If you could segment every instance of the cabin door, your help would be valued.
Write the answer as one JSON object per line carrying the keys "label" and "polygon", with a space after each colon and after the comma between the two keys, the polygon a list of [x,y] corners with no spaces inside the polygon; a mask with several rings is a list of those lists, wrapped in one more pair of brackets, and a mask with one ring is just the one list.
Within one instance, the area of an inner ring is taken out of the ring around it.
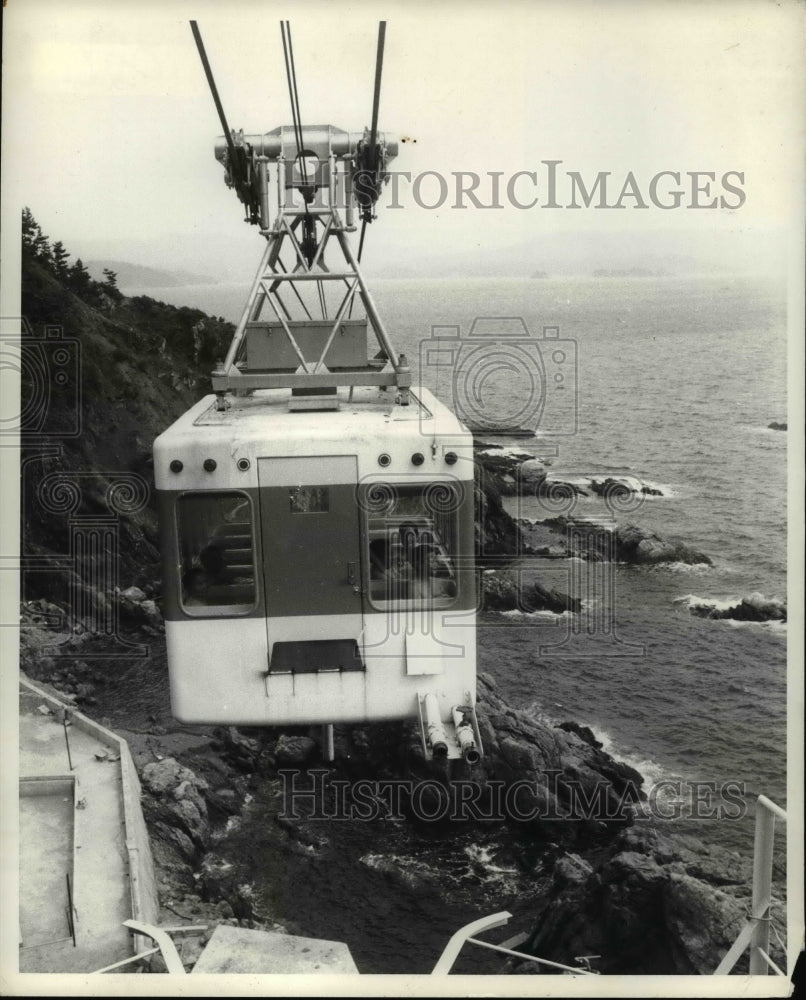
{"label": "cabin door", "polygon": [[333,625],[340,635],[321,634],[320,638],[358,638],[363,625],[362,612],[363,592],[358,508],[356,498],[357,460],[354,455],[298,458],[259,458],[258,466],[264,580],[269,626],[269,643],[274,641],[271,619],[309,616],[347,616]]}

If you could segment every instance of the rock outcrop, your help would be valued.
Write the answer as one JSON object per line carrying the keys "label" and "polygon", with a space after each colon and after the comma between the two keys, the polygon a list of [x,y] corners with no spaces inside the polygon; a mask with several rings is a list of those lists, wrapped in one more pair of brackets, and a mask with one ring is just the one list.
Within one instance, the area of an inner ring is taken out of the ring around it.
{"label": "rock outcrop", "polygon": [[[711,975],[747,920],[747,892],[751,877],[749,861],[735,862],[733,880],[726,883],[721,853],[695,843],[692,849],[675,847],[648,822],[639,822],[632,828],[619,831],[606,851],[565,854],[554,862],[550,874],[551,885],[539,909],[532,937],[523,948],[548,960],[568,962],[571,955],[598,955],[594,968],[603,973]],[[784,960],[774,938],[772,944],[775,961]],[[782,907],[776,905],[774,921],[778,930]],[[737,968],[746,968],[746,958]]]}
{"label": "rock outcrop", "polygon": [[542,835],[553,842],[576,842],[581,838],[595,839],[617,825],[630,825],[634,818],[634,808],[642,799],[643,776],[629,765],[617,761],[574,727],[554,727],[508,705],[501,696],[493,679],[483,672],[478,678],[477,715],[485,755],[472,780],[502,779],[507,787],[518,782],[523,789],[522,813],[535,812],[534,819],[527,821]]}
{"label": "rock outcrop", "polygon": [[482,585],[485,610],[496,611],[518,610],[528,613],[544,611],[560,614],[567,612],[578,613],[581,609],[581,601],[554,589],[547,588],[536,582],[521,587],[515,574],[507,571],[491,571],[482,574]]}
{"label": "rock outcrop", "polygon": [[[527,550],[537,554],[574,556],[585,559],[606,559],[636,565],[651,565],[669,563],[684,563],[690,565],[712,565],[712,560],[708,555],[676,539],[664,539],[650,529],[631,524],[619,525],[612,529],[608,526],[597,527],[591,522],[586,522],[563,516],[532,522],[524,520],[521,524]],[[534,538],[540,539],[536,545]]]}
{"label": "rock outcrop", "polygon": [[475,506],[475,541],[476,551],[483,561],[484,556],[513,555],[520,549],[520,527],[504,508],[502,501],[504,482],[496,473],[488,469],[484,464],[477,462],[475,468],[474,502]]}
{"label": "rock outcrop", "polygon": [[717,602],[689,602],[689,610],[693,615],[703,618],[717,620],[730,620],[748,622],[764,622],[768,621],[787,622],[787,603],[777,598],[767,598],[759,593],[754,593],[742,599],[729,607],[720,607]]}
{"label": "rock outcrop", "polygon": [[664,496],[663,491],[644,482],[607,477],[603,480],[592,479],[590,484],[592,492],[598,496],[614,500],[623,497],[639,494],[643,496]]}
{"label": "rock outcrop", "polygon": [[616,552],[618,560],[634,564],[681,563],[692,565],[702,564],[711,565],[711,558],[678,540],[665,540],[650,530],[632,525],[626,525],[616,528]]}

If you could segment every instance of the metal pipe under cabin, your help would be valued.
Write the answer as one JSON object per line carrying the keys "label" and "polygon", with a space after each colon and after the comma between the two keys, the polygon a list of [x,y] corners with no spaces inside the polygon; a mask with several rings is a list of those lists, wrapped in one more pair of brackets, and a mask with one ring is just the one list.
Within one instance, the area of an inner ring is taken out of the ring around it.
{"label": "metal pipe under cabin", "polygon": [[457,706],[452,709],[452,714],[456,735],[456,739],[466,762],[471,765],[477,764],[481,758],[476,744],[474,731],[469,718],[471,712],[470,708]]}
{"label": "metal pipe under cabin", "polygon": [[433,693],[428,693],[424,699],[424,706],[426,718],[426,725],[429,742],[435,757],[446,757],[448,752],[447,737],[441,721],[439,707],[437,699]]}

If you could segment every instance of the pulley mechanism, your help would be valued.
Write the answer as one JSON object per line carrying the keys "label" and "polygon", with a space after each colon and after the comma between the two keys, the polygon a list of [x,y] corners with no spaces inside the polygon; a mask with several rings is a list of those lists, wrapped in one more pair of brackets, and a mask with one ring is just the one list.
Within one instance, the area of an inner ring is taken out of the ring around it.
{"label": "pulley mechanism", "polygon": [[[325,407],[340,386],[373,385],[398,388],[397,402],[406,405],[412,377],[404,356],[394,350],[359,268],[367,224],[374,218],[374,207],[389,176],[388,166],[399,150],[396,138],[377,129],[386,22],[380,22],[370,127],[351,133],[331,125],[302,125],[290,23],[280,23],[293,124],[261,134],[246,134],[229,129],[196,21],[190,22],[224,135],[215,143],[215,156],[225,167],[225,180],[246,208],[246,221],[258,226],[268,243],[226,358],[211,377],[221,408],[226,408],[226,392],[246,392],[260,388],[291,387],[295,396],[317,397],[317,408]],[[358,256],[352,252],[346,233],[355,231],[355,206],[362,220]],[[334,266],[324,255],[333,240],[341,251],[341,262]],[[366,341],[367,326],[373,331],[380,350],[369,359]],[[351,319],[355,298],[363,304],[367,319]],[[266,305],[270,315],[261,318]]]}

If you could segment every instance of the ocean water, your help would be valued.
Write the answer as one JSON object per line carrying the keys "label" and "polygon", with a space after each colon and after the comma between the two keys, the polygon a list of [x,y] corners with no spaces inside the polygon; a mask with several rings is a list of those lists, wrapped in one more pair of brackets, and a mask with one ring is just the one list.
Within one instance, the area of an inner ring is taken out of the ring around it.
{"label": "ocean water", "polygon": [[[539,440],[510,440],[508,445],[550,455],[552,479],[627,474],[661,489],[664,497],[647,497],[614,519],[652,529],[665,538],[676,538],[713,559],[713,565],[613,566],[617,644],[600,643],[580,658],[567,645],[558,656],[539,648],[555,646],[567,625],[545,618],[484,616],[479,632],[479,662],[516,704],[553,719],[571,718],[592,728],[610,751],[638,766],[649,784],[666,779],[681,782],[681,798],[692,800],[694,783],[739,782],[750,800],[760,792],[786,804],[786,625],[702,620],[687,610],[693,598],[731,602],[754,593],[786,599],[786,433],[767,429],[772,420],[786,420],[786,314],[784,286],[765,278],[708,277],[703,278],[636,278],[445,280],[377,283],[375,296],[398,346],[412,359],[422,356],[416,346],[436,326],[457,326],[466,337],[476,317],[521,317],[533,338],[547,326],[559,327],[559,342],[576,348],[578,421],[575,432]],[[667,826],[746,854],[752,848],[752,821],[704,817]],[[518,390],[518,374],[507,374],[500,384],[490,378],[475,404],[514,413],[510,395]],[[543,562],[544,580],[560,589],[575,589],[569,564]],[[511,513],[536,518],[551,516],[551,504],[528,497],[508,504]],[[449,402],[461,392],[446,375],[427,369],[421,379]],[[600,497],[578,498],[573,515],[600,519],[609,513]],[[550,392],[552,341],[542,346]],[[595,590],[588,598],[600,604],[604,596]]]}
{"label": "ocean water", "polygon": [[[571,719],[591,727],[610,752],[639,768],[650,788],[665,780],[685,816],[663,822],[667,833],[752,857],[752,800],[760,791],[786,806],[786,626],[702,620],[687,610],[693,598],[729,603],[754,593],[783,600],[786,595],[786,433],[768,430],[770,421],[786,419],[786,312],[784,287],[767,278],[721,276],[702,278],[422,279],[373,281],[372,293],[396,347],[405,352],[421,379],[450,404],[454,389],[449,370],[420,366],[421,342],[430,340],[432,327],[457,327],[465,337],[477,317],[521,318],[533,337],[546,326],[558,327],[564,353],[577,352],[576,425],[552,453],[549,439],[507,442],[550,457],[553,478],[632,475],[664,491],[616,517],[649,528],[707,554],[714,565],[612,566],[617,642],[593,642],[584,649],[560,644],[569,622],[548,616],[483,615],[478,634],[479,667],[492,675],[511,703],[551,720]],[[276,789],[262,789],[222,848],[239,857],[238,874],[263,909],[297,920],[307,933],[347,940],[363,972],[426,971],[454,929],[476,916],[506,907],[527,919],[540,887],[539,869],[524,873],[507,833],[458,831],[451,837],[342,824],[329,827],[327,847],[291,849],[275,829]],[[487,413],[518,411],[512,401],[526,391],[522,373],[510,372],[476,387]],[[236,319],[242,290],[208,288],[219,299],[183,295],[185,301]],[[575,589],[584,566],[531,564],[552,587]],[[724,782],[737,782],[748,811],[734,820],[718,814]],[[539,518],[553,512],[535,498],[510,503],[512,513]],[[608,511],[600,498],[580,497],[573,513],[601,518]],[[776,839],[776,877],[784,876],[785,837]],[[548,414],[562,430],[569,427],[567,409]],[[607,597],[595,588],[581,595],[593,606]],[[697,794],[705,816],[686,817]],[[465,966],[466,971],[490,971],[481,958]],[[547,386],[555,371],[546,363]]]}

